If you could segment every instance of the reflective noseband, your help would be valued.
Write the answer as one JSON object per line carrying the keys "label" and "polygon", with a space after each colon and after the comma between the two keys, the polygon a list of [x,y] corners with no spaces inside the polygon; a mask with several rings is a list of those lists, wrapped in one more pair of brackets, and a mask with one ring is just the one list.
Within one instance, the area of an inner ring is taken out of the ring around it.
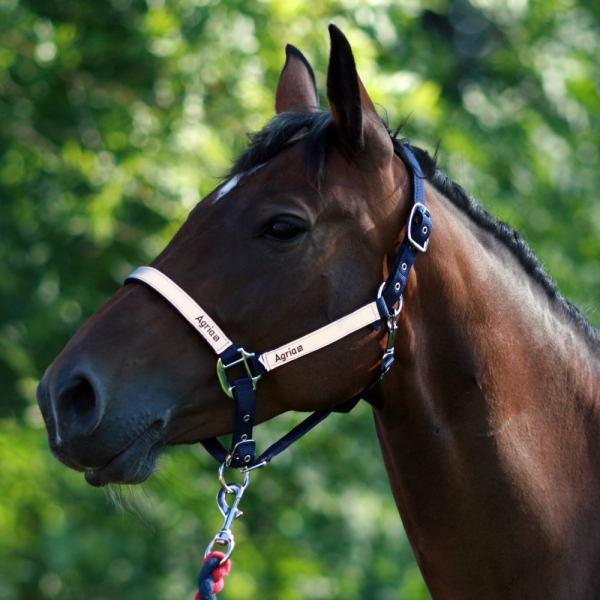
{"label": "reflective noseband", "polygon": [[[137,280],[143,282],[161,294],[196,330],[218,356],[217,374],[224,392],[233,399],[233,429],[231,447],[228,452],[215,437],[201,442],[211,455],[227,466],[240,467],[246,471],[263,466],[333,412],[349,412],[366,392],[378,383],[394,362],[394,341],[397,329],[397,317],[402,307],[402,295],[407,282],[409,273],[418,253],[426,251],[432,226],[431,216],[425,205],[423,173],[411,150],[403,145],[405,157],[413,176],[413,203],[404,239],[399,249],[387,279],[381,286],[375,300],[351,313],[296,340],[258,355],[236,347],[200,305],[168,277],[153,267],[140,267],[128,276],[125,283]],[[382,319],[387,322],[388,340],[379,371],[373,381],[355,397],[333,408],[315,412],[257,458],[252,434],[255,408],[255,391],[258,380],[266,373],[287,363],[323,348],[364,327],[373,325],[378,327]],[[230,383],[227,377],[227,369],[238,364],[244,364],[247,376]]]}

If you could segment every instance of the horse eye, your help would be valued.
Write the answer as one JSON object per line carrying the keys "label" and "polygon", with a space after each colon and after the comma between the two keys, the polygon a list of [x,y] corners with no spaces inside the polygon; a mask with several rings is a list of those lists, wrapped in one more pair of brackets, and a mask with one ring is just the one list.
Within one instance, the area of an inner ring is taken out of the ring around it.
{"label": "horse eye", "polygon": [[291,222],[282,220],[273,222],[267,226],[263,233],[263,235],[269,239],[285,242],[293,240],[303,233],[304,229],[297,225]]}

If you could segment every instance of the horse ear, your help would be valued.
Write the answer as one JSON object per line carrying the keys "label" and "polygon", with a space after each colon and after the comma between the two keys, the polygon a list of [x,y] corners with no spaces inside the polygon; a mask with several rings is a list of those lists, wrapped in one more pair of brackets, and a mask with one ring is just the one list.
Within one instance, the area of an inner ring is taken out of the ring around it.
{"label": "horse ear", "polygon": [[331,24],[329,28],[331,43],[330,59],[327,77],[327,94],[336,130],[343,150],[350,159],[367,150],[372,155],[390,159],[393,155],[393,147],[389,133],[379,116],[358,75],[351,47],[346,37],[335,25]]}
{"label": "horse ear", "polygon": [[319,112],[319,106],[318,95],[314,73],[309,63],[302,53],[289,43],[286,47],[286,62],[281,73],[277,87],[275,107],[277,114],[287,111],[300,112]]}

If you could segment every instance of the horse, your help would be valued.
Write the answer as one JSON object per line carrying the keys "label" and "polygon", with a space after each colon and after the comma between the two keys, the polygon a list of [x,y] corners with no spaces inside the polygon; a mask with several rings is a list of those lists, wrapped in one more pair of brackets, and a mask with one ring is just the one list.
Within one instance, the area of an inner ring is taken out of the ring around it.
{"label": "horse", "polygon": [[[230,334],[240,347],[262,350],[289,348],[278,356],[286,364],[265,373],[256,387],[255,422],[263,422],[288,411],[328,411],[359,395],[372,406],[378,438],[393,495],[415,556],[433,599],[600,599],[600,336],[581,313],[565,300],[521,236],[508,225],[493,218],[443,172],[429,154],[400,138],[379,117],[358,75],[350,45],[340,30],[330,25],[331,48],[327,77],[328,111],[320,111],[313,70],[301,52],[290,45],[276,91],[276,116],[252,138],[249,149],[235,162],[226,181],[199,203],[162,253],[151,264],[213,319],[196,323],[205,339],[148,283],[134,277],[84,324],[44,374],[37,393],[53,454],[68,467],[84,472],[89,484],[140,483],[152,474],[161,446],[201,442],[232,431],[233,402],[225,401],[222,389],[231,393],[230,375],[218,378],[208,337]],[[397,255],[411,227],[415,188],[419,187],[435,228],[426,244],[409,245],[417,255],[388,319],[363,325],[311,352],[295,357],[287,344],[339,321],[371,301],[396,269]],[[229,371],[247,379],[256,383],[244,356]]]}

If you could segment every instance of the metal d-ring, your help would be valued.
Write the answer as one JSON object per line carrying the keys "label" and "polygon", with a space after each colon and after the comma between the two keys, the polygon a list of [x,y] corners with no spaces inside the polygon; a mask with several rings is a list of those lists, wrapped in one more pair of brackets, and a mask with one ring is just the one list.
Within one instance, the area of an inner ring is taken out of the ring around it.
{"label": "metal d-ring", "polygon": [[[402,309],[403,305],[403,295],[400,295],[398,301],[398,306],[396,309],[392,309],[392,312],[388,316],[388,321],[392,317],[396,318],[400,313]],[[377,299],[381,298],[387,282],[383,282],[380,286],[377,293]]]}
{"label": "metal d-ring", "polygon": [[395,319],[400,313],[402,309],[403,305],[403,295],[401,295],[398,300],[398,307],[395,309],[393,309],[393,315]]}
{"label": "metal d-ring", "polygon": [[218,359],[216,369],[218,378],[224,393],[233,399],[233,390],[235,386],[230,385],[226,373],[226,369],[238,364],[243,363],[247,373],[252,382],[253,391],[256,390],[257,382],[262,377],[262,373],[257,376],[253,375],[248,359],[254,356],[256,354],[247,352],[242,348],[238,348],[237,351],[242,357],[228,364],[224,364],[221,358]]}
{"label": "metal d-ring", "polygon": [[[225,481],[224,474],[224,470],[228,465],[224,461],[220,466],[218,472],[218,476],[219,482],[224,490],[225,489],[227,493],[236,493],[232,486],[235,485],[240,485],[238,484],[229,484]],[[249,468],[248,471],[242,471],[245,475],[243,484],[241,484],[242,492],[245,490],[249,483],[250,479]]]}

